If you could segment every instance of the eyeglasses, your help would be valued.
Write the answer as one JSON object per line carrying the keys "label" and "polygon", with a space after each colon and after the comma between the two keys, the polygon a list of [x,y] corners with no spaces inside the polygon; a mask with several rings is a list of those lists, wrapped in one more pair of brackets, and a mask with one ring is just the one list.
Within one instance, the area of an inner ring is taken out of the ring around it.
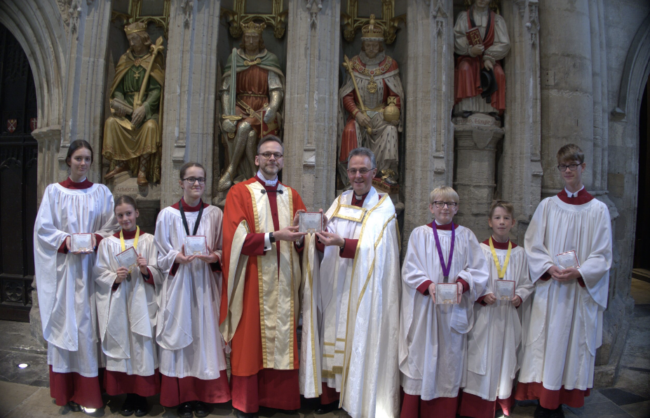
{"label": "eyeglasses", "polygon": [[374,169],[370,169],[364,168],[359,169],[351,168],[352,169],[347,169],[348,174],[354,176],[358,173],[357,172],[363,176],[364,176]]}
{"label": "eyeglasses", "polygon": [[283,154],[279,153],[266,152],[264,153],[258,154],[266,159],[270,159],[273,156],[277,160],[281,158],[283,158]]}
{"label": "eyeglasses", "polygon": [[557,167],[560,172],[565,172],[568,167],[570,171],[576,171],[578,166],[582,165],[580,164],[572,164],[566,165],[560,164],[562,165],[558,165]]}
{"label": "eyeglasses", "polygon": [[446,205],[448,208],[452,208],[457,206],[458,205],[457,202],[452,202],[434,201],[433,204],[437,208],[442,208]]}
{"label": "eyeglasses", "polygon": [[201,185],[205,183],[206,180],[207,179],[202,177],[198,178],[193,177],[189,177],[189,178],[182,179],[192,185],[194,184],[198,181]]}

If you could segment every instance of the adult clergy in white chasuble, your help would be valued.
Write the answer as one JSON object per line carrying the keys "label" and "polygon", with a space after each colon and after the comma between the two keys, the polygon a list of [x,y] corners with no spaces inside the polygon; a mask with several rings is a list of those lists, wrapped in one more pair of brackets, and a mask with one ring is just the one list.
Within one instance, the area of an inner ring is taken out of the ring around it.
{"label": "adult clergy in white chasuble", "polygon": [[129,170],[132,176],[137,175],[137,184],[144,187],[150,182],[160,182],[161,146],[162,132],[160,124],[162,113],[164,79],[165,73],[164,58],[162,54],[162,38],[153,46],[146,28],[146,23],[137,22],[125,26],[125,30],[130,46],[129,50],[121,56],[116,68],[116,73],[110,89],[111,116],[107,118],[104,129],[103,156],[111,162],[109,171],[104,180],[109,180],[119,173]]}
{"label": "adult clergy in white chasuble", "polygon": [[455,89],[454,94],[455,104],[454,113],[466,117],[473,113],[481,113],[499,115],[503,113],[506,107],[505,96],[506,78],[501,62],[510,51],[510,42],[505,21],[501,16],[490,9],[489,4],[492,0],[471,0],[471,6],[468,11],[464,11],[459,14],[454,28],[454,52],[457,56],[455,64]]}
{"label": "adult clergy in white chasuble", "polygon": [[362,45],[360,54],[343,63],[349,76],[339,91],[339,152],[338,165],[341,180],[348,186],[347,165],[350,151],[358,147],[368,147],[373,151],[377,161],[377,176],[397,185],[398,177],[398,132],[402,131],[404,116],[401,109],[405,99],[397,62],[384,52],[384,29],[371,14],[370,23],[362,27]]}
{"label": "adult clergy in white chasuble", "polygon": [[301,393],[308,398],[320,397],[323,412],[340,404],[351,417],[396,417],[399,413],[400,393],[399,384],[398,343],[400,292],[400,276],[399,235],[394,206],[388,194],[381,194],[371,185],[377,171],[374,153],[366,148],[351,149],[347,175],[353,188],[337,197],[325,214],[326,225],[322,233],[306,235],[303,259],[302,338],[300,361],[300,375]]}
{"label": "adult clergy in white chasuble", "polygon": [[225,65],[221,90],[221,102],[222,108],[221,125],[227,149],[227,166],[218,183],[218,191],[227,191],[235,180],[246,180],[256,175],[255,157],[259,139],[268,135],[279,136],[282,125],[281,109],[284,93],[285,80],[276,55],[266,49],[262,37],[262,33],[267,24],[250,22],[241,25],[243,32],[243,41],[240,47],[232,52]]}

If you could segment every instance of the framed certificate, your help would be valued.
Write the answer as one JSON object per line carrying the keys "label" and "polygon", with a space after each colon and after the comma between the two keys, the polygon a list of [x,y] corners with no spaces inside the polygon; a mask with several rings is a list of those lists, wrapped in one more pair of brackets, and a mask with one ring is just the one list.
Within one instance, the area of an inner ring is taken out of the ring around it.
{"label": "framed certificate", "polygon": [[515,281],[509,280],[495,280],[495,288],[496,296],[497,300],[506,301],[511,301],[515,294]]}
{"label": "framed certificate", "polygon": [[440,305],[449,304],[457,304],[460,302],[458,292],[458,287],[457,283],[438,283],[435,285],[436,299],[436,304],[442,304]]}
{"label": "framed certificate", "polygon": [[117,262],[119,267],[126,267],[130,273],[132,269],[137,266],[137,261],[138,255],[133,247],[129,247],[129,248],[122,252],[116,255]]}
{"label": "framed certificate", "polygon": [[580,266],[575,250],[565,252],[556,255],[557,265],[563,269],[572,268],[579,268]]}
{"label": "framed certificate", "polygon": [[299,212],[299,232],[311,233],[322,232],[322,224],[323,218],[321,212]]}
{"label": "framed certificate", "polygon": [[184,252],[186,256],[199,255],[207,255],[207,241],[206,237],[201,235],[195,236],[189,236],[185,237]]}
{"label": "framed certificate", "polygon": [[71,235],[71,241],[70,245],[72,253],[89,253],[93,252],[92,237],[92,233],[75,233]]}

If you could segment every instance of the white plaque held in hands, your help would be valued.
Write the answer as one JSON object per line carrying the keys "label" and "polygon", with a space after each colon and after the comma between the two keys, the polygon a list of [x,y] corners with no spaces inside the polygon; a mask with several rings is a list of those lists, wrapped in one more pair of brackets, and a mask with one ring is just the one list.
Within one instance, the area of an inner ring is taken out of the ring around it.
{"label": "white plaque held in hands", "polygon": [[137,260],[138,256],[133,246],[129,248],[122,252],[116,255],[117,262],[119,267],[124,267],[128,269],[130,274],[133,268],[137,266]]}
{"label": "white plaque held in hands", "polygon": [[299,232],[310,233],[322,232],[322,222],[323,220],[321,212],[299,212]]}
{"label": "white plaque held in hands", "polygon": [[197,235],[199,236],[187,236],[185,239],[184,252],[186,256],[199,255],[207,255],[207,241],[205,236]]}
{"label": "white plaque held in hands", "polygon": [[495,283],[496,292],[496,296],[498,300],[505,301],[511,301],[515,294],[515,282],[511,280],[497,280]]}
{"label": "white plaque held in hands", "polygon": [[579,268],[580,266],[575,250],[565,252],[556,255],[557,264],[560,268],[564,269],[571,268]]}
{"label": "white plaque held in hands", "polygon": [[74,253],[89,253],[93,252],[92,237],[92,233],[74,233],[71,236],[70,248],[71,247],[70,251]]}
{"label": "white plaque held in hands", "polygon": [[436,299],[436,304],[457,304],[460,302],[458,292],[458,287],[457,283],[439,283],[435,285]]}

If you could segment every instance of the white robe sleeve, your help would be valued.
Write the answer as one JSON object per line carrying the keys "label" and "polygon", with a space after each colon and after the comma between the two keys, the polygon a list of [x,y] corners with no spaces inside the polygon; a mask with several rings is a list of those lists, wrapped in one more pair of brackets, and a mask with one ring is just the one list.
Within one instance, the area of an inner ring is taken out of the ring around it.
{"label": "white robe sleeve", "polygon": [[474,233],[467,229],[468,237],[467,262],[463,270],[458,273],[458,277],[461,278],[468,283],[470,287],[470,291],[464,293],[463,296],[469,297],[469,301],[473,303],[484,294],[487,287],[489,276],[489,269],[483,252]]}
{"label": "white robe sleeve", "polygon": [[162,210],[159,215],[156,222],[155,243],[158,250],[158,266],[164,277],[167,277],[175,261],[176,257],[180,253],[180,249],[175,249],[171,239],[171,234],[174,233],[173,226],[173,222],[166,210]]}
{"label": "white robe sleeve", "polygon": [[604,204],[601,204],[595,222],[591,225],[594,229],[590,245],[591,251],[587,259],[583,261],[578,269],[589,292],[592,297],[603,309],[606,308],[608,290],[609,286],[609,271],[611,267],[612,259],[612,246],[611,219],[608,210]]}
{"label": "white robe sleeve", "polygon": [[527,254],[531,280],[535,284],[548,269],[554,265],[553,258],[546,247],[544,243],[548,217],[547,212],[549,199],[544,199],[537,208],[526,232],[525,239],[525,249]]}

